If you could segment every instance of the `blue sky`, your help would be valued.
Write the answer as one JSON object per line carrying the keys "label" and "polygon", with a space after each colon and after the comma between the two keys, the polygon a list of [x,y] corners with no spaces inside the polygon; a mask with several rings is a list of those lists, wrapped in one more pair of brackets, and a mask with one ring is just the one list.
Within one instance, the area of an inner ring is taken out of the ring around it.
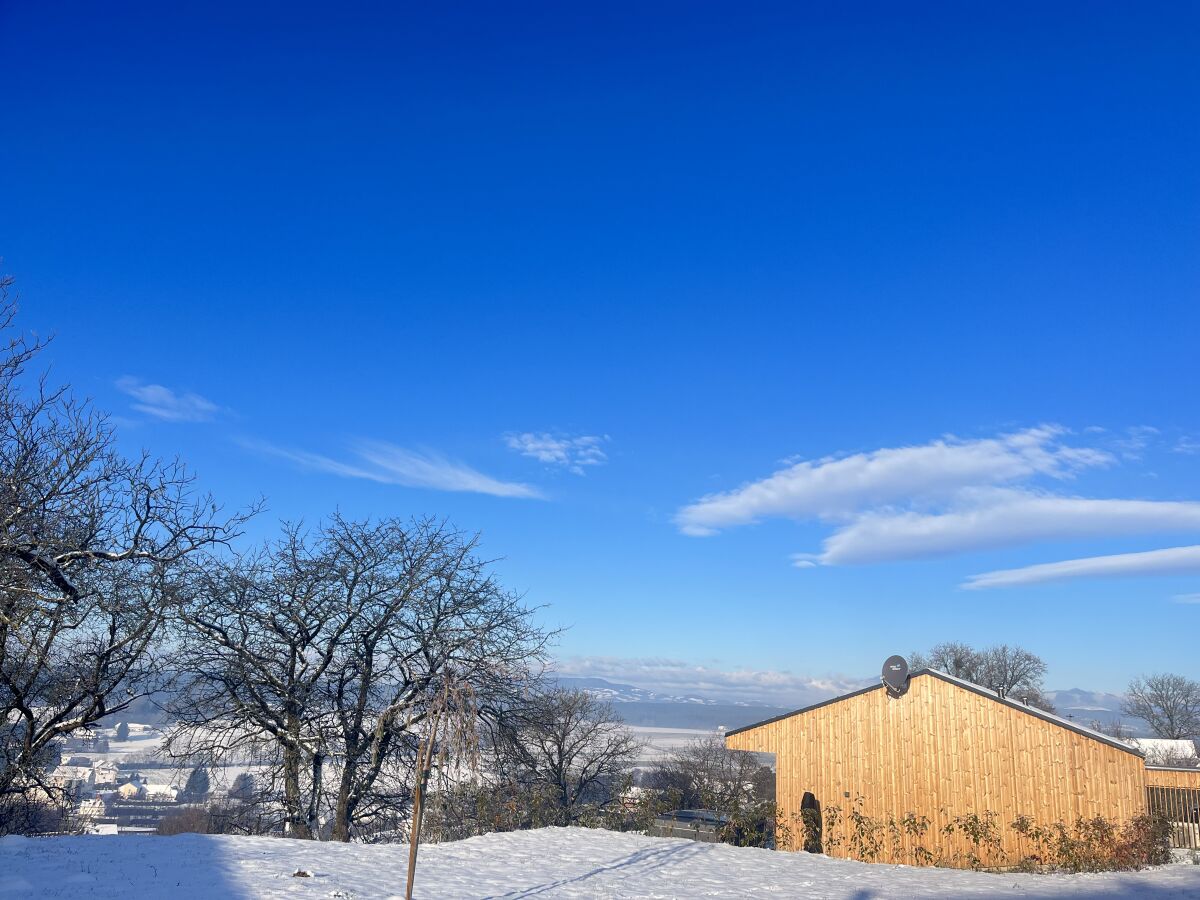
{"label": "blue sky", "polygon": [[285,519],[437,513],[482,536],[504,579],[565,631],[558,650],[565,671],[798,703],[813,687],[872,675],[885,657],[947,639],[1020,642],[1051,662],[1050,686],[1119,690],[1133,674],[1165,668],[1200,677],[1200,407],[1197,403],[1200,265],[1200,14],[1194,4],[662,4],[266,5],[56,4],[0,3],[5,132],[0,159],[0,256],[19,284],[23,326],[58,335],[47,355],[55,373],[117,416],[123,445],[186,458],[213,492],[232,507],[267,497],[258,535]]}

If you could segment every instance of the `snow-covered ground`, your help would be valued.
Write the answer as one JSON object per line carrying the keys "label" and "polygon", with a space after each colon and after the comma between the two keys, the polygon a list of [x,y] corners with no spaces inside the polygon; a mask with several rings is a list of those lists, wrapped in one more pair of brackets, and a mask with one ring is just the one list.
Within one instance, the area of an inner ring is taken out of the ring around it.
{"label": "snow-covered ground", "polygon": [[[161,747],[163,736],[160,731],[136,724],[131,729],[130,739],[122,742],[115,739],[115,729],[110,728],[103,731],[110,741],[110,749],[106,752],[70,751],[65,756],[83,755],[95,760],[108,760],[118,764],[131,764],[133,760],[153,757]],[[645,749],[638,761],[642,766],[654,763],[691,742],[707,738],[716,733],[711,729],[674,728],[643,726],[630,726],[634,736],[645,744]],[[237,775],[245,771],[254,771],[255,767],[240,763],[231,763],[220,771],[214,772],[214,781],[223,787],[228,787]],[[168,780],[173,777],[182,782],[190,771],[190,766],[180,764],[179,768],[162,770],[162,778]]]}
{"label": "snow-covered ground", "polygon": [[[1136,898],[1142,900],[1200,897],[1200,866],[1184,862],[1137,873],[1037,876],[862,864],[799,853],[781,853],[593,830],[555,828],[493,835],[421,848],[415,895],[420,898],[506,898],[824,898],[867,900],[878,898]],[[0,838],[0,897],[208,900],[212,898],[339,898],[346,900],[402,897],[408,856],[406,846],[322,844],[275,839],[188,835],[173,837]],[[298,869],[312,877],[296,877]]]}
{"label": "snow-covered ground", "polygon": [[639,762],[644,765],[661,761],[668,755],[692,742],[710,737],[716,732],[710,730],[639,726],[634,726],[629,728],[636,738],[644,743],[644,749]]}
{"label": "snow-covered ground", "polygon": [[[114,728],[101,729],[110,742],[108,752],[86,751],[70,751],[64,755],[85,755],[95,759],[106,759],[116,762],[127,762],[131,755],[153,756],[160,748],[164,737],[161,731],[149,726],[133,725],[129,739],[125,741],[116,741]],[[712,729],[678,728],[641,726],[629,726],[635,737],[651,745],[652,753],[658,754],[678,748],[691,741],[708,737],[716,732]]]}

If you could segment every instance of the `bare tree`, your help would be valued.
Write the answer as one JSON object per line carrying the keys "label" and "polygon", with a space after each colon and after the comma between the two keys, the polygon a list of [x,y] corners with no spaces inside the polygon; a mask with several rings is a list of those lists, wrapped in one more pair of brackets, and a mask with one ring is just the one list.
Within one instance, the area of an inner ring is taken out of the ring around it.
{"label": "bare tree", "polygon": [[755,803],[774,800],[774,781],[762,776],[762,771],[770,772],[753,753],[728,749],[721,734],[715,734],[705,738],[694,740],[672,753],[651,772],[645,785],[658,790],[678,790],[682,807],[710,809],[729,816],[735,815],[747,806]]}
{"label": "bare tree", "polygon": [[982,683],[1002,697],[1013,697],[1047,709],[1054,709],[1043,695],[1042,682],[1048,667],[1040,657],[1022,648],[1002,644],[989,648],[983,652],[983,662]]}
{"label": "bare tree", "polygon": [[932,668],[992,690],[1002,697],[1017,699],[1049,712],[1055,711],[1053,705],[1045,695],[1042,684],[1047,668],[1046,663],[1034,653],[1019,647],[1002,644],[979,650],[960,642],[945,642],[935,646],[927,653],[912,653],[909,661],[913,668]]}
{"label": "bare tree", "polygon": [[55,742],[127,707],[154,687],[161,668],[154,657],[174,592],[171,586],[183,561],[204,548],[225,544],[237,535],[246,515],[223,517],[209,496],[196,495],[192,477],[179,462],[163,463],[144,456],[129,460],[115,450],[113,433],[105,418],[62,388],[49,388],[45,379],[27,382],[23,373],[41,346],[12,333],[13,307],[7,300],[8,280],[0,283],[0,333],[8,336],[0,351],[0,795],[51,791],[44,777],[45,760]]}
{"label": "bare tree", "polygon": [[669,797],[682,808],[707,809],[724,816],[727,822],[722,831],[722,840],[739,845],[770,846],[774,834],[776,806],[775,773],[762,763],[755,753],[728,749],[721,734],[714,735],[696,740],[673,752],[653,769],[643,783],[645,787]]}
{"label": "bare tree", "polygon": [[502,589],[475,553],[477,541],[436,521],[355,523],[336,516],[310,536],[294,526],[260,552],[196,571],[189,602],[181,606],[180,692],[171,707],[180,722],[167,739],[169,750],[191,756],[249,753],[264,761],[279,785],[288,835],[315,838],[322,815],[329,817],[333,839],[346,840],[375,816],[403,809],[410,801],[420,727],[447,677],[472,686],[482,706],[500,703],[534,675],[547,639],[518,597]]}
{"label": "bare tree", "polygon": [[982,683],[984,663],[984,654],[961,642],[943,642],[934,646],[927,653],[911,652],[909,661],[912,669],[929,668],[978,684]]}
{"label": "bare tree", "polygon": [[1176,747],[1154,747],[1144,751],[1146,765],[1182,768],[1200,768],[1200,762],[1193,749],[1189,744],[1187,750]]}
{"label": "bare tree", "polygon": [[619,782],[628,774],[642,747],[610,705],[581,689],[552,688],[538,693],[501,716],[496,745],[502,772],[526,789],[544,789],[554,810],[554,824],[569,825],[577,821],[584,813],[604,808],[617,799]]}
{"label": "bare tree", "polygon": [[1120,719],[1116,719],[1108,722],[1103,722],[1099,720],[1092,720],[1089,726],[1092,730],[1102,733],[1121,741],[1128,741],[1135,737],[1133,730]]}
{"label": "bare tree", "polygon": [[1161,673],[1134,679],[1130,684],[1121,709],[1125,714],[1145,721],[1157,737],[1170,739],[1188,739],[1200,736],[1200,683],[1180,675]]}
{"label": "bare tree", "polygon": [[[179,621],[184,625],[176,639],[181,651],[174,662],[179,682],[167,705],[177,724],[167,735],[164,750],[216,767],[228,760],[255,761],[255,770],[282,781],[288,835],[311,837],[315,826],[324,755],[322,711],[316,699],[321,690],[320,678],[332,655],[319,650],[337,613],[336,600],[312,597],[313,583],[320,580],[319,566],[310,564],[300,570],[297,559],[288,572],[272,572],[275,559],[264,553],[203,562],[190,573],[189,598],[179,609]],[[304,796],[305,766],[312,769],[308,796]],[[289,547],[278,548],[285,562]]]}

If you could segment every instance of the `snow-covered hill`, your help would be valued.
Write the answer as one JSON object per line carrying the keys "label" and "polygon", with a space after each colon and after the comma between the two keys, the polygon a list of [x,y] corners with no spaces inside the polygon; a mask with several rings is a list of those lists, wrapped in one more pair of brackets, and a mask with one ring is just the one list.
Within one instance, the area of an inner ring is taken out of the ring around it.
{"label": "snow-covered hill", "polygon": [[[456,900],[499,898],[842,898],[858,900],[877,898],[1137,898],[1155,900],[1200,897],[1200,866],[1182,863],[1137,873],[1072,876],[1034,876],[863,864],[800,853],[784,853],[573,828],[489,835],[458,842],[423,847],[417,869],[416,898]],[[163,897],[172,900],[271,900],[275,898],[334,898],[362,900],[402,897],[406,873],[407,848],[402,845],[352,845],[303,842],[280,839],[189,835],[167,838],[0,838],[0,893],[1,897],[86,898],[93,900],[137,900]]]}
{"label": "snow-covered hill", "polygon": [[[555,679],[564,687],[582,689],[611,703],[618,713],[631,725],[637,726],[711,730],[720,726],[730,729],[752,724],[834,696],[840,692],[814,683],[800,702],[792,706],[784,707],[742,699],[717,700],[698,692],[678,694],[652,690],[604,678],[562,675]],[[1074,688],[1047,692],[1047,696],[1054,704],[1059,714],[1087,726],[1097,721],[1105,725],[1118,721],[1135,734],[1144,736],[1149,734],[1143,722],[1123,716],[1120,710],[1122,699],[1120,695]],[[870,684],[869,679],[858,683],[846,683],[845,691]]]}
{"label": "snow-covered hill", "polygon": [[1081,713],[1096,712],[1105,712],[1120,713],[1123,697],[1117,694],[1094,691],[1076,688],[1071,689],[1050,691],[1046,693],[1057,708]]}
{"label": "snow-covered hill", "polygon": [[556,680],[564,687],[581,689],[609,702],[629,725],[649,727],[695,729],[710,731],[721,726],[732,729],[773,717],[789,710],[781,707],[741,700],[717,700],[703,696],[687,694],[668,694],[596,677],[560,676]]}
{"label": "snow-covered hill", "polygon": [[1121,711],[1122,695],[1074,688],[1065,690],[1048,691],[1046,695],[1054,705],[1058,714],[1076,721],[1084,725],[1089,725],[1095,721],[1108,726],[1119,721],[1123,726],[1136,734],[1149,735],[1144,722],[1125,716]]}
{"label": "snow-covered hill", "polygon": [[722,704],[736,706],[762,706],[746,701],[719,701],[705,697],[689,695],[676,695],[661,693],[627,684],[612,682],[602,677],[557,676],[556,681],[564,687],[582,689],[595,696],[612,702],[627,703],[662,703],[696,705],[715,705]]}

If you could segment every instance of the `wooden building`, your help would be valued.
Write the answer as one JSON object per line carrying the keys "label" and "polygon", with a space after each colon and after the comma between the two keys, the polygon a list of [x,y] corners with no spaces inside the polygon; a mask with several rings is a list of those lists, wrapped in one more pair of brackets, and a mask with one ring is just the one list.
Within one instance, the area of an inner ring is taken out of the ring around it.
{"label": "wooden building", "polygon": [[1200,850],[1200,768],[1192,768],[1148,765],[1146,769],[1148,804],[1151,811],[1164,816],[1172,823],[1172,844],[1176,847]]}
{"label": "wooden building", "polygon": [[[1021,816],[1044,826],[1098,815],[1121,824],[1146,810],[1148,771],[1141,753],[1123,742],[941,672],[924,669],[911,674],[899,692],[880,684],[726,734],[728,748],[775,754],[777,769],[777,802],[781,819],[794,827],[783,833],[782,849],[802,849],[802,809],[822,824],[821,849],[828,854],[896,862],[968,865],[982,848],[967,833],[990,815],[998,843],[988,843],[986,865],[1014,864],[1032,851],[1028,841],[1010,825]],[[864,844],[862,822],[883,829],[867,836],[874,849]],[[1153,779],[1190,779],[1189,774],[1153,775]],[[856,843],[851,815],[859,815]]]}

